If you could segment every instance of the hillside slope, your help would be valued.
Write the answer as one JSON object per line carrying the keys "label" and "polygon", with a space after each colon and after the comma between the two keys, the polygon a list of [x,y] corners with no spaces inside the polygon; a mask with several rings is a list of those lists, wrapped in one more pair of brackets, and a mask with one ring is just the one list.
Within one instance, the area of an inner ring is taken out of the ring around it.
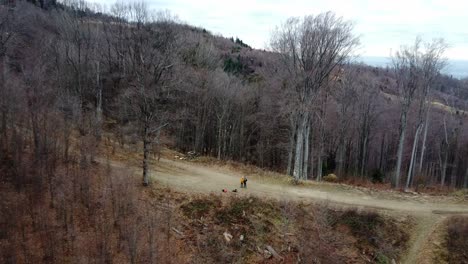
{"label": "hillside slope", "polygon": [[[428,238],[436,231],[440,232],[440,225],[449,215],[468,215],[468,205],[465,198],[440,196],[419,195],[388,192],[372,192],[355,188],[344,188],[340,185],[326,183],[301,186],[294,186],[273,180],[264,176],[256,175],[248,175],[248,189],[242,189],[238,186],[239,179],[245,173],[222,167],[172,159],[163,158],[158,162],[154,161],[152,177],[159,185],[191,194],[208,195],[219,195],[222,189],[228,189],[228,193],[222,195],[228,197],[249,197],[254,196],[263,199],[273,199],[281,202],[290,201],[315,204],[341,210],[349,208],[358,208],[364,211],[377,211],[383,214],[395,217],[400,217],[409,215],[413,217],[415,226],[410,234],[409,246],[406,250],[400,263],[415,263],[419,260],[432,262],[432,254],[427,253],[434,247]],[[138,167],[129,167],[128,161],[109,161],[114,168],[132,168],[136,171],[140,171]],[[229,192],[234,189],[238,189],[237,193]]]}

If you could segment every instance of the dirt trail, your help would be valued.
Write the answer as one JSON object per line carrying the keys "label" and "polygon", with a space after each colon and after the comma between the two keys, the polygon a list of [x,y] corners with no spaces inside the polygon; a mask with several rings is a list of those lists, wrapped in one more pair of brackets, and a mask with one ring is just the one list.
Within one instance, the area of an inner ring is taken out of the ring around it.
{"label": "dirt trail", "polygon": [[433,262],[432,257],[432,252],[429,252],[432,245],[431,244],[430,238],[439,227],[440,229],[440,224],[445,220],[446,216],[436,216],[429,214],[422,216],[418,216],[415,229],[409,243],[411,244],[411,248],[407,251],[405,257],[403,255],[404,263],[423,263],[428,264]]}
{"label": "dirt trail", "polygon": [[[285,200],[297,200],[315,202],[325,202],[333,205],[365,209],[369,208],[386,211],[396,214],[405,214],[414,216],[417,222],[410,242],[411,246],[404,257],[403,263],[416,263],[422,248],[426,248],[428,238],[446,215],[457,214],[468,214],[468,204],[453,203],[429,197],[422,200],[414,199],[395,199],[391,197],[385,197],[336,188],[324,185],[317,185],[309,187],[282,185],[260,180],[256,181],[256,177],[249,177],[248,189],[241,189],[239,180],[242,174],[234,171],[212,167],[204,166],[199,164],[176,160],[163,159],[154,167],[151,175],[153,179],[166,186],[181,191],[199,193],[220,193],[223,188],[230,190],[238,188],[238,193],[234,195],[253,195]],[[110,162],[114,166],[128,167],[126,165],[116,162]]]}
{"label": "dirt trail", "polygon": [[370,208],[403,212],[414,215],[435,214],[439,215],[452,214],[468,214],[468,204],[442,202],[434,198],[430,197],[423,201],[419,200],[398,200],[387,198],[378,197],[371,195],[336,188],[334,189],[329,186],[322,186],[318,185],[310,187],[283,185],[262,181],[256,182],[254,177],[249,178],[247,189],[240,189],[240,184],[239,180],[242,174],[236,172],[208,167],[194,163],[170,160],[162,158],[157,167],[153,169],[152,177],[162,184],[175,189],[192,192],[207,193],[213,192],[220,193],[223,188],[232,189],[237,188],[241,195],[245,195],[254,194],[260,196],[265,196],[271,198],[300,200],[321,201],[355,207]]}

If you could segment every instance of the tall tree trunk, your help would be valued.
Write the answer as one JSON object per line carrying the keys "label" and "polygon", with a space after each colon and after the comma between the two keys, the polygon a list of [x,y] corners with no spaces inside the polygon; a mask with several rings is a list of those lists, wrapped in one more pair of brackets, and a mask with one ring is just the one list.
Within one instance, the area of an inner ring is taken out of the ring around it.
{"label": "tall tree trunk", "polygon": [[415,162],[417,145],[419,138],[420,133],[422,128],[422,124],[420,124],[417,129],[415,135],[413,143],[412,153],[411,156],[410,165],[408,171],[406,184],[405,189],[406,192],[410,188],[412,183],[413,169]]}
{"label": "tall tree trunk", "polygon": [[360,175],[363,179],[364,178],[365,164],[366,166],[367,152],[368,137],[367,132],[363,140],[362,151],[361,164]]}
{"label": "tall tree trunk", "polygon": [[407,122],[407,111],[406,107],[403,108],[406,108],[402,110],[400,121],[400,125],[399,142],[397,154],[397,161],[395,175],[394,181],[392,184],[394,188],[399,188],[400,184],[400,176],[404,146]]}
{"label": "tall tree trunk", "polygon": [[453,164],[451,172],[451,188],[455,188],[456,186],[457,171],[458,155],[458,144],[459,128],[456,128],[454,134],[454,138],[452,142],[453,143],[449,145],[453,146],[450,148],[452,153],[453,153],[453,160],[452,164]]}
{"label": "tall tree trunk", "polygon": [[448,159],[448,151],[446,150],[444,154],[444,158],[442,161],[442,159],[439,155],[441,166],[441,187],[444,187],[446,178],[447,165]]}
{"label": "tall tree trunk", "polygon": [[421,174],[423,166],[425,150],[426,150],[426,143],[427,135],[429,124],[430,105],[429,105],[427,110],[425,119],[424,128],[423,139],[421,149],[420,160],[419,164],[418,173]]}
{"label": "tall tree trunk", "polygon": [[218,124],[218,148],[217,159],[220,160],[221,158],[222,141],[222,119],[219,119]]}
{"label": "tall tree trunk", "polygon": [[451,171],[451,188],[454,189],[456,188],[457,176],[457,162],[458,158],[457,151],[455,148],[454,153],[455,151],[455,156],[453,161],[453,165]]}
{"label": "tall tree trunk", "polygon": [[305,131],[304,144],[304,149],[303,174],[303,179],[306,180],[308,179],[308,173],[309,155],[309,142],[310,130],[310,126],[309,122],[307,122]]}
{"label": "tall tree trunk", "polygon": [[306,114],[302,114],[301,116],[300,114],[298,121],[299,123],[297,133],[296,147],[295,154],[295,160],[293,173],[295,180],[299,180],[302,176],[303,165],[304,157],[304,146],[305,128],[305,124]]}
{"label": "tall tree trunk", "polygon": [[319,141],[317,155],[317,181],[321,181],[322,180],[323,172],[323,149],[324,133],[324,129],[322,121],[321,124],[319,128]]}
{"label": "tall tree trunk", "polygon": [[[345,131],[344,132],[344,127],[341,123],[340,131],[339,130],[338,151],[337,159],[338,161],[338,165],[337,172],[339,177],[343,177],[344,159],[345,153],[345,145],[344,141],[345,141],[344,137]],[[343,121],[340,122],[342,123]]]}
{"label": "tall tree trunk", "polygon": [[[310,166],[309,171],[311,172],[310,175],[313,179],[314,170],[315,166],[314,151],[315,149],[311,146],[313,146],[313,134],[311,134],[310,139],[310,143],[309,141],[310,147],[309,156]],[[311,133],[313,132],[312,130]]]}
{"label": "tall tree trunk", "polygon": [[154,140],[154,144],[156,145],[156,148],[152,147],[154,153],[153,154],[159,163],[161,156],[161,148],[160,135],[161,131],[159,129],[156,134],[156,136]]}
{"label": "tall tree trunk", "polygon": [[225,138],[227,138],[226,134],[227,136],[227,132],[226,125],[223,130],[222,142],[223,142],[222,154],[223,158],[226,158],[227,154],[227,139]]}
{"label": "tall tree trunk", "polygon": [[145,124],[144,132],[143,147],[143,155],[144,153],[143,162],[143,184],[144,186],[148,186],[149,184],[148,165],[148,161],[150,149],[150,146],[151,142],[148,133],[149,133],[148,129],[148,124]]}
{"label": "tall tree trunk", "polygon": [[385,139],[386,135],[385,133],[382,138],[380,151],[379,166],[379,170],[383,172],[384,162],[385,143]]}
{"label": "tall tree trunk", "polygon": [[426,185],[433,185],[433,172],[434,164],[432,161],[430,164],[429,162],[428,175],[429,177],[425,180]]}
{"label": "tall tree trunk", "polygon": [[337,161],[338,159],[338,164],[337,173],[339,177],[343,177],[344,159],[344,142],[339,142],[338,150]]}
{"label": "tall tree trunk", "polygon": [[323,164],[321,152],[321,147],[319,147],[318,155],[317,160],[317,181],[321,181],[322,179],[323,168]]}
{"label": "tall tree trunk", "polygon": [[206,105],[204,104],[203,106],[199,106],[199,110],[197,112],[197,121],[195,127],[195,143],[194,150],[201,153],[203,152],[204,142],[206,127]]}
{"label": "tall tree trunk", "polygon": [[465,173],[464,182],[463,188],[466,189],[468,188],[468,166]]}
{"label": "tall tree trunk", "polygon": [[[244,158],[245,140],[244,142],[245,132],[244,124],[245,122],[243,117],[240,124],[239,135],[239,157],[243,163],[244,162],[245,162]],[[242,116],[244,117],[244,112]]]}
{"label": "tall tree trunk", "polygon": [[293,165],[294,153],[295,147],[294,149],[295,143],[295,139],[297,131],[297,123],[293,122],[292,121],[291,128],[292,126],[289,140],[288,163],[287,168],[287,175],[293,175],[292,173]]}

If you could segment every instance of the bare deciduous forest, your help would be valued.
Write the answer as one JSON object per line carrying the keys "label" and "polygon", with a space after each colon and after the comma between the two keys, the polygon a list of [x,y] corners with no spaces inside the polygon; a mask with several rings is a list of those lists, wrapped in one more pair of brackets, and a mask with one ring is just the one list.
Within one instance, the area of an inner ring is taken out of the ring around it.
{"label": "bare deciduous forest", "polygon": [[[389,192],[453,194],[460,193],[465,205],[468,182],[468,79],[457,79],[441,73],[447,62],[444,53],[448,46],[443,39],[424,41],[416,36],[393,55],[391,66],[381,69],[356,62],[355,52],[361,41],[354,31],[354,24],[331,12],[290,18],[272,32],[268,50],[254,49],[240,39],[226,38],[183,22],[169,12],[154,12],[143,2],[117,2],[108,9],[79,0],[58,2],[54,0],[25,1],[3,0],[0,9],[0,263],[389,263],[402,260],[413,241],[410,230],[421,223],[416,216],[393,218],[353,208],[340,209],[295,201],[281,201],[241,196],[232,199],[204,194],[188,194],[165,187],[151,179],[160,159],[172,158],[172,152],[207,158],[218,164],[234,163],[286,175],[290,185],[299,186],[325,181],[337,181],[344,184],[376,187]],[[439,260],[451,263],[467,263],[466,218],[460,217],[447,220],[447,241]],[[118,167],[112,160],[127,157],[135,167]]]}

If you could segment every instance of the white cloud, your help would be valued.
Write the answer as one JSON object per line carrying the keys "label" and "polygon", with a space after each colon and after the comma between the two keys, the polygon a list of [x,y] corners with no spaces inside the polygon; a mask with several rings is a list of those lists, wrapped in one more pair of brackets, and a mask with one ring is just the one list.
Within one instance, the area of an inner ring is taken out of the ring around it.
{"label": "white cloud", "polygon": [[[287,18],[291,16],[302,16],[331,10],[349,20],[355,22],[355,30],[361,37],[362,48],[360,53],[364,55],[383,56],[388,56],[391,50],[397,50],[401,44],[411,44],[418,35],[428,40],[439,37],[444,37],[451,47],[447,52],[448,57],[454,59],[468,59],[468,32],[466,12],[468,8],[468,1],[460,0],[398,0],[386,1],[364,0],[330,0],[326,1],[314,0],[240,0],[236,1],[204,0],[195,1],[185,0],[147,0],[148,4],[154,9],[168,9],[190,24],[208,29],[214,33],[220,33],[226,37],[237,36],[247,43],[256,48],[264,48],[270,37],[270,33],[275,26],[280,24]],[[95,0],[95,2],[103,3],[109,6],[115,1],[109,0]]]}

